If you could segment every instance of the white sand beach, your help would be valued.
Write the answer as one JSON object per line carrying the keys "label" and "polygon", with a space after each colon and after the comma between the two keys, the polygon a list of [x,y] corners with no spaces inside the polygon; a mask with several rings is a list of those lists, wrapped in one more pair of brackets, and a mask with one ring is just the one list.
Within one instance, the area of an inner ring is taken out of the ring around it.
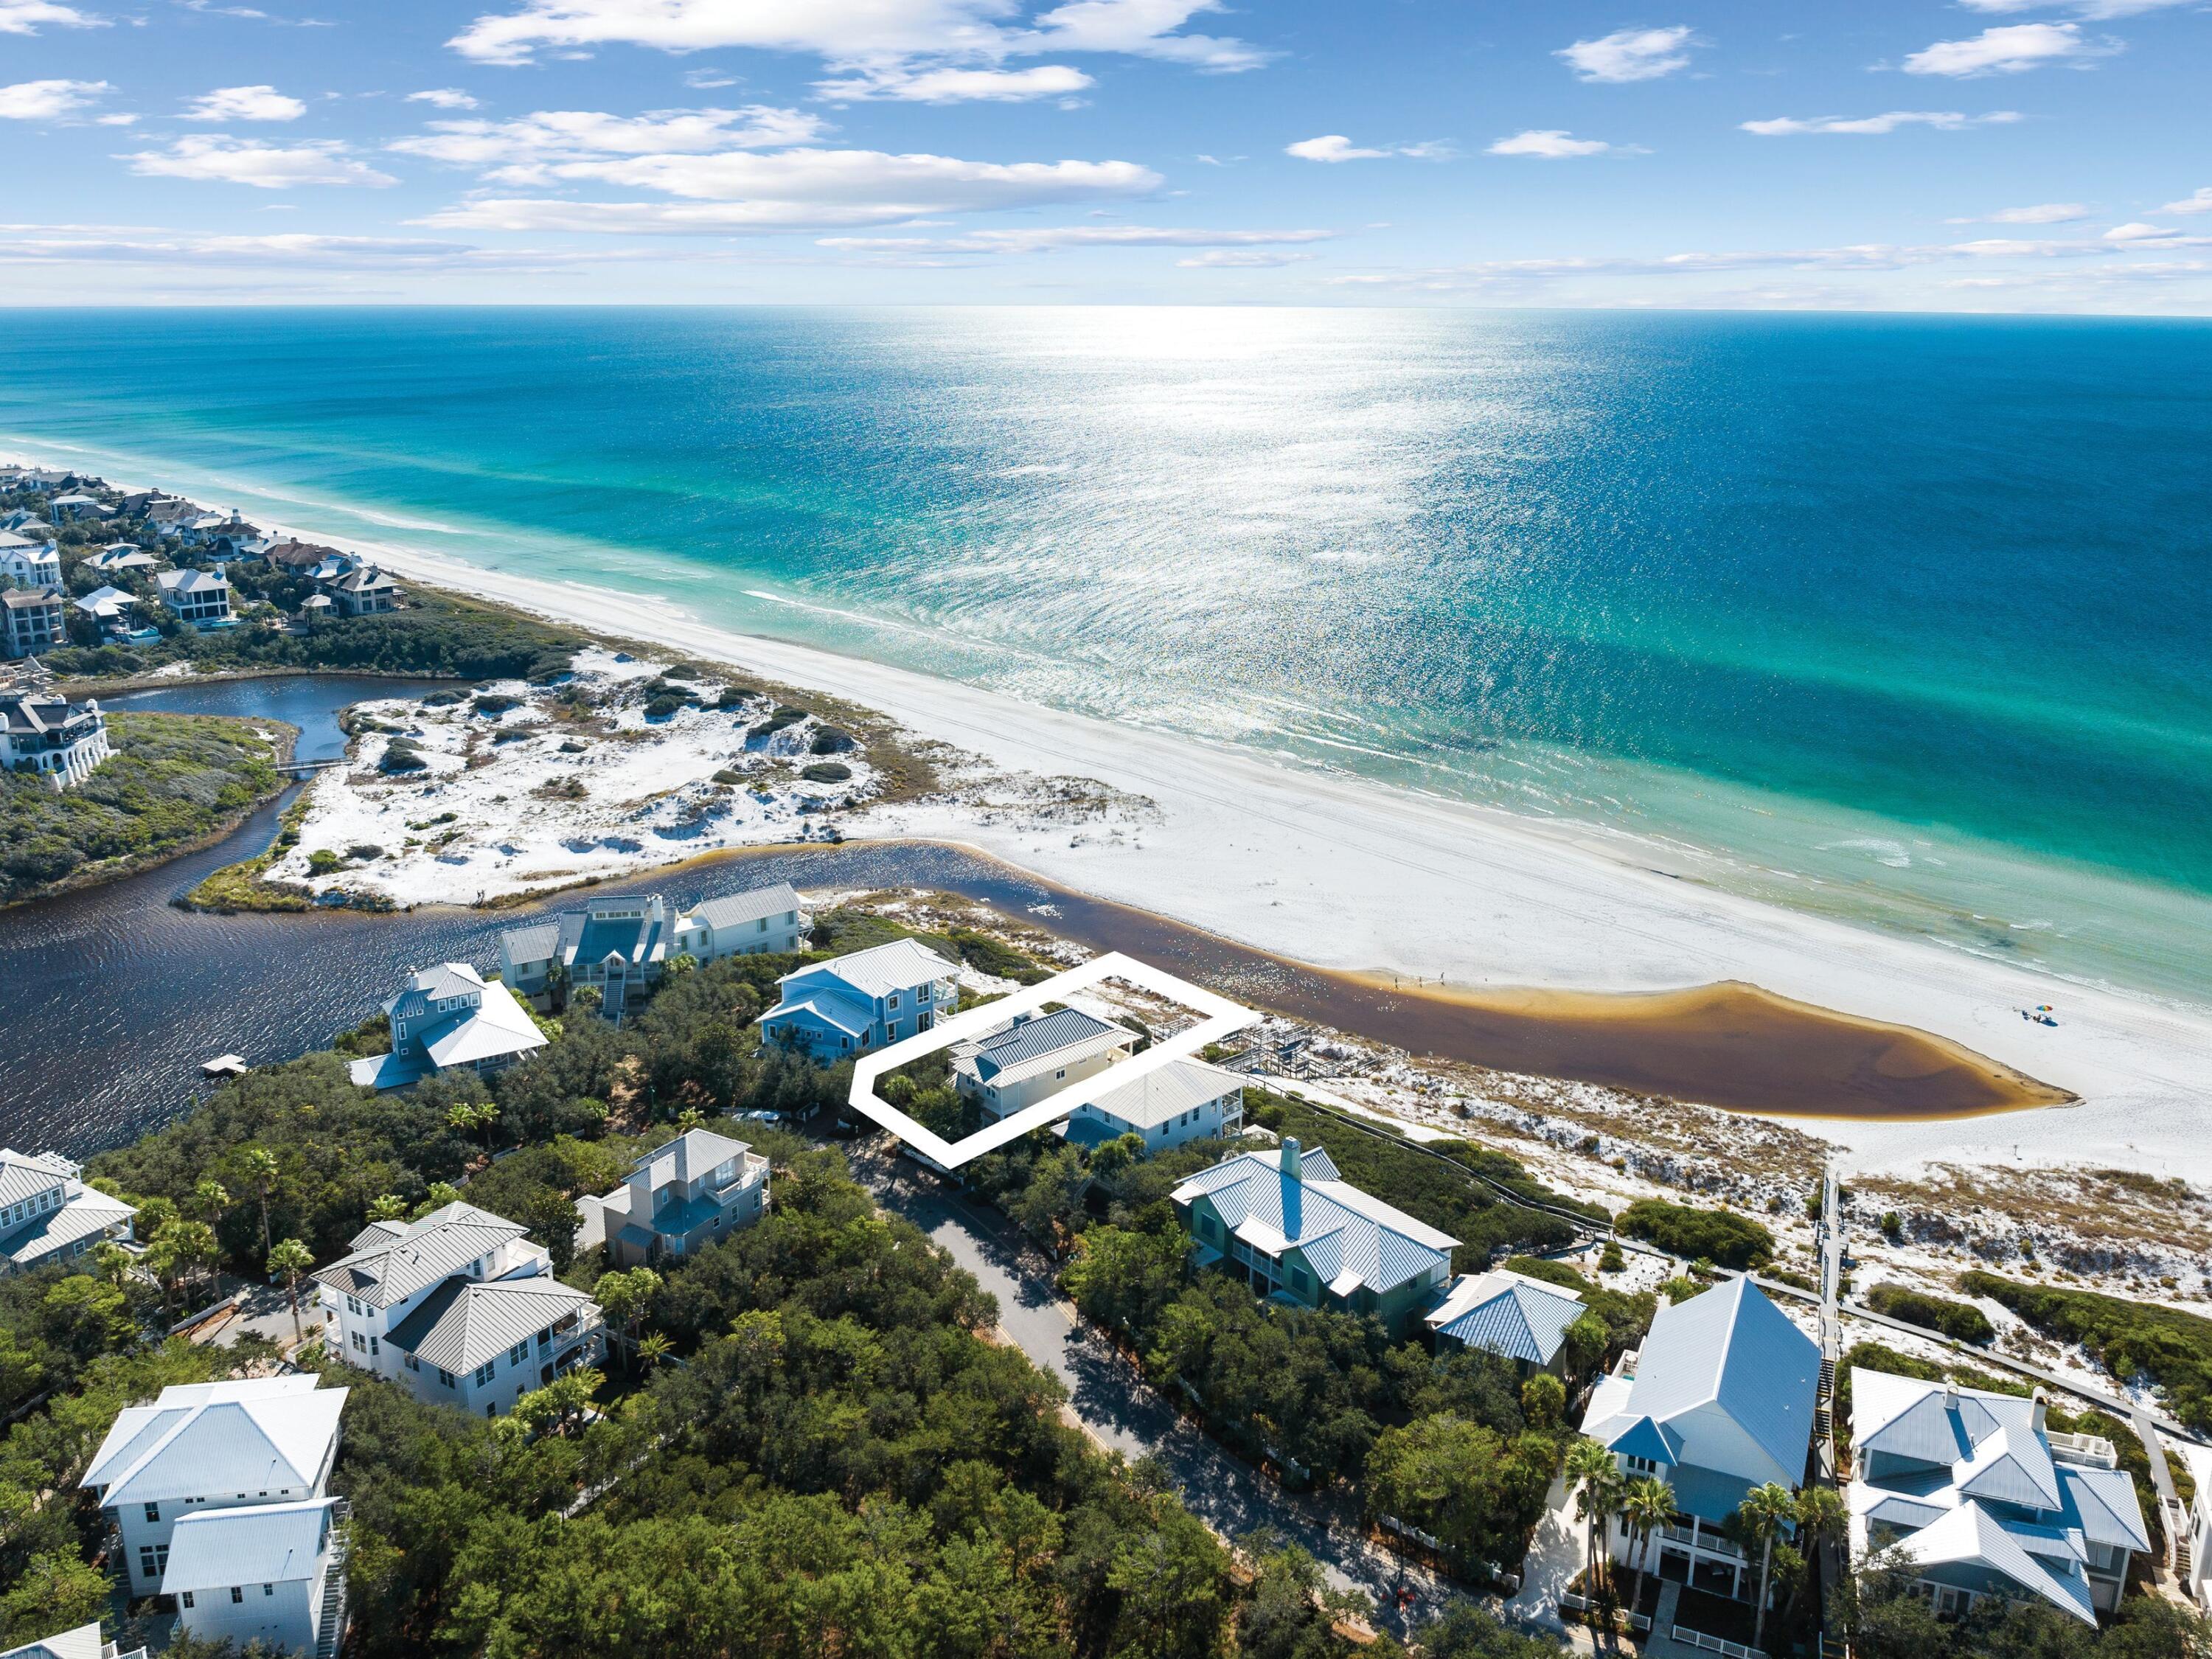
{"label": "white sand beach", "polygon": [[[1133,835],[1048,834],[927,803],[881,808],[848,819],[847,834],[932,836],[962,842],[1056,881],[1325,967],[1403,974],[1469,988],[1520,986],[1634,992],[1740,979],[1820,1006],[1932,1030],[2081,1097],[2078,1104],[1936,1123],[1805,1122],[1854,1151],[1859,1168],[1899,1168],[1932,1159],[2110,1165],[2212,1181],[2212,1012],[2083,988],[1947,949],[1759,904],[1637,865],[1634,847],[1350,778],[1281,769],[1253,756],[1129,729],[866,661],[721,629],[684,612],[600,588],[486,570],[399,548],[373,550],[397,573],[862,702],[1011,771],[1080,775],[1157,803],[1158,817]],[[2056,1028],[2027,1024],[2017,1010],[2047,1002],[2057,1008]]]}

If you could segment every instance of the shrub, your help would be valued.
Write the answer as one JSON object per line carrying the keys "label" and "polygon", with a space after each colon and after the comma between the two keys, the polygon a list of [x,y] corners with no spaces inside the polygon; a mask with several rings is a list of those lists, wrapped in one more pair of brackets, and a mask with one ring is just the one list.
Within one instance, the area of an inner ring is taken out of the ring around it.
{"label": "shrub", "polygon": [[655,697],[647,702],[643,711],[647,720],[660,720],[672,716],[684,706],[684,700],[680,696],[664,696]]}
{"label": "shrub", "polygon": [[465,701],[465,694],[456,690],[447,690],[430,693],[421,699],[421,705],[425,708],[443,708],[455,706]]}
{"label": "shrub", "polygon": [[360,861],[370,861],[385,857],[385,850],[379,845],[368,843],[349,845],[344,855],[349,859]]}
{"label": "shrub", "polygon": [[533,793],[544,799],[580,800],[587,798],[586,787],[579,780],[569,778],[549,780],[538,786]]}
{"label": "shrub", "polygon": [[1603,1244],[1598,1263],[1599,1272],[1605,1273],[1619,1273],[1625,1270],[1625,1256],[1616,1239],[1608,1237]]}
{"label": "shrub", "polygon": [[471,706],[474,712],[480,715],[496,716],[522,706],[522,699],[504,694],[478,694],[473,698]]}
{"label": "shrub", "polygon": [[826,756],[849,751],[856,746],[856,740],[848,733],[838,728],[825,726],[817,731],[810,744],[811,752],[817,756]]}
{"label": "shrub", "polygon": [[1893,1285],[1877,1285],[1869,1289],[1865,1297],[1866,1304],[1877,1313],[1934,1331],[1959,1340],[1978,1345],[1989,1343],[1995,1337],[1995,1328],[1983,1311],[1969,1304],[1954,1301]]}
{"label": "shrub", "polygon": [[736,685],[728,685],[722,688],[717,699],[716,708],[726,710],[736,708],[756,698],[758,694],[747,688]]}
{"label": "shrub", "polygon": [[1620,1231],[1649,1242],[1674,1255],[1695,1261],[1706,1260],[1740,1272],[1753,1269],[1771,1259],[1774,1249],[1773,1236],[1759,1223],[1729,1212],[1648,1199],[1636,1201],[1618,1218]]}
{"label": "shrub", "polygon": [[818,783],[836,783],[848,781],[853,775],[851,768],[840,763],[830,762],[817,762],[803,768],[800,775],[805,781]]}
{"label": "shrub", "polygon": [[2212,1430],[2212,1320],[2179,1310],[2133,1302],[2089,1291],[2019,1284],[1977,1269],[1961,1277],[1960,1286],[1971,1295],[1990,1297],[2039,1330],[2063,1341],[2081,1343],[2119,1380],[2146,1376],[2166,1391],[2174,1415],[2194,1431]]}
{"label": "shrub", "polygon": [[559,746],[558,752],[565,754],[573,754],[585,752],[589,746],[586,744],[572,738],[564,740]]}
{"label": "shrub", "polygon": [[325,875],[333,872],[340,867],[342,860],[337,853],[328,848],[319,848],[311,853],[308,859],[308,866],[311,872],[318,875]]}
{"label": "shrub", "polygon": [[394,739],[387,747],[379,763],[380,771],[388,774],[410,773],[426,769],[428,764],[414,744],[403,739]]}

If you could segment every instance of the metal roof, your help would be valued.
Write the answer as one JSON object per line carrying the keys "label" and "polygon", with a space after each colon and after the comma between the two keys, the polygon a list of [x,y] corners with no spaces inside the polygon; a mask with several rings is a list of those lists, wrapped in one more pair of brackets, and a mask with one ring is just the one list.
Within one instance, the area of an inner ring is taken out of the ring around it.
{"label": "metal roof", "polygon": [[702,926],[720,929],[787,914],[795,914],[802,908],[802,902],[793,885],[787,882],[713,898],[678,919],[678,927]]}
{"label": "metal roof", "polygon": [[[102,1659],[114,1650],[106,1642],[98,1619],[86,1624],[0,1653],[0,1659]],[[145,1650],[142,1646],[133,1659],[142,1659]]]}
{"label": "metal roof", "polygon": [[558,951],[562,930],[558,920],[543,921],[505,931],[501,934],[502,949],[507,957],[512,962],[551,961]]}
{"label": "metal roof", "polygon": [[1013,1021],[982,1036],[954,1045],[955,1057],[972,1060],[975,1075],[987,1081],[1030,1060],[1057,1054],[1079,1046],[1090,1049],[1101,1039],[1133,1042],[1135,1035],[1073,1007]]}
{"label": "metal roof", "polygon": [[303,1376],[170,1387],[150,1405],[128,1407],[118,1415],[81,1484],[100,1490],[102,1505],[286,1489],[310,1492],[332,1456],[348,1389],[315,1388],[318,1377]]}
{"label": "metal roof", "polygon": [[8,1235],[0,1248],[14,1262],[27,1263],[65,1249],[79,1240],[97,1235],[136,1213],[135,1206],[92,1188],[83,1188],[68,1198],[60,1207],[43,1211],[19,1230]]}
{"label": "metal roof", "polygon": [[25,1200],[63,1183],[74,1176],[75,1170],[50,1157],[23,1154],[9,1149],[0,1149],[0,1208]]}
{"label": "metal roof", "polygon": [[[1207,1198],[1232,1232],[1254,1220],[1301,1252],[1322,1282],[1340,1297],[1363,1286],[1385,1292],[1438,1263],[1459,1241],[1341,1181],[1325,1152],[1318,1146],[1300,1153],[1293,1140],[1280,1148],[1241,1153],[1193,1176],[1174,1190],[1175,1201],[1187,1205],[1200,1196]],[[1300,1157],[1300,1174],[1284,1175],[1280,1162],[1286,1152]]]}
{"label": "metal roof", "polygon": [[1548,1365],[1558,1353],[1566,1329],[1583,1311],[1583,1298],[1571,1291],[1507,1269],[1456,1279],[1439,1304],[1426,1316],[1426,1322],[1435,1332],[1464,1346],[1540,1366]]}
{"label": "metal roof", "polygon": [[231,1586],[301,1581],[316,1577],[325,1553],[336,1499],[325,1498],[296,1502],[197,1510],[179,1518],[173,1528],[161,1589],[167,1595]]}
{"label": "metal roof", "polygon": [[802,992],[811,989],[810,981],[826,980],[848,987],[868,1000],[955,975],[958,969],[937,953],[912,939],[901,939],[796,970],[779,980],[789,999],[789,988],[796,982]]}
{"label": "metal roof", "polygon": [[435,1066],[444,1068],[522,1053],[547,1046],[547,1038],[504,984],[495,982],[483,986],[481,1005],[470,1011],[456,1011],[453,1024],[436,1033],[422,1035],[422,1046]]}
{"label": "metal roof", "polygon": [[316,1281],[379,1308],[388,1307],[432,1286],[527,1231],[526,1228],[460,1201],[445,1206],[411,1224],[398,1237],[371,1243],[314,1273]]}
{"label": "metal roof", "polygon": [[787,992],[784,1000],[762,1018],[764,1024],[769,1018],[790,1017],[803,1012],[811,1013],[824,1024],[856,1036],[868,1032],[873,1024],[872,1009],[860,999],[826,987],[811,990],[794,1001]]}
{"label": "metal roof", "polygon": [[695,1128],[635,1158],[632,1166],[633,1172],[649,1170],[649,1185],[656,1189],[672,1182],[689,1183],[708,1175],[725,1163],[743,1158],[750,1150],[749,1144],[702,1128]]}
{"label": "metal roof", "polygon": [[[1658,1311],[1637,1359],[1635,1378],[1621,1417],[1647,1417],[1665,1425],[1710,1404],[1717,1405],[1765,1455],[1771,1465],[1762,1478],[1793,1486],[1802,1480],[1810,1438],[1819,1364],[1819,1347],[1746,1278],[1736,1278]],[[1585,1431],[1607,1441],[1622,1423],[1594,1424],[1585,1418]]]}
{"label": "metal roof", "polygon": [[2009,1579],[2094,1626],[2097,1621],[2087,1583],[2079,1571],[2056,1571],[1980,1504],[1970,1502],[1896,1542],[1893,1550],[1905,1559],[1923,1566],[1954,1565],[1982,1567]]}
{"label": "metal roof", "polygon": [[548,1276],[533,1276],[482,1283],[458,1277],[448,1279],[389,1331],[385,1340],[403,1352],[414,1353],[420,1361],[459,1376],[495,1358],[574,1311],[595,1306],[586,1294]]}
{"label": "metal roof", "polygon": [[[1133,1080],[1105,1088],[1087,1103],[1094,1110],[1138,1128],[1154,1128],[1191,1109],[1236,1092],[1240,1095],[1245,1080],[1241,1075],[1197,1060],[1179,1059]],[[1109,1071],[1100,1081],[1110,1082],[1113,1074]]]}

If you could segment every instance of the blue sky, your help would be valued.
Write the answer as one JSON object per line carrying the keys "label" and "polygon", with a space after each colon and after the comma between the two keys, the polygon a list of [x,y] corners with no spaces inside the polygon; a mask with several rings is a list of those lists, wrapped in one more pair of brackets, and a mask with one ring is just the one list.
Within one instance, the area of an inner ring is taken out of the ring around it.
{"label": "blue sky", "polygon": [[7,297],[15,303],[352,301],[1203,302],[1935,309],[2203,314],[2212,309],[2211,9],[2202,0],[0,0],[0,158],[10,185],[0,244]]}

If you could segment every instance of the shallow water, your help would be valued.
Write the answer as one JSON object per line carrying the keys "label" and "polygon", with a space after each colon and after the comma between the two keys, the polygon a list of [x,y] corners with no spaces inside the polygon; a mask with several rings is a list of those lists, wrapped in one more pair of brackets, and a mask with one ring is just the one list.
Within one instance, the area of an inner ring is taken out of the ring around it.
{"label": "shallow water", "polygon": [[2212,719],[2203,645],[2212,634],[2212,325],[2179,320],[1042,309],[996,311],[527,310],[72,313],[0,341],[0,434],[319,532],[662,598],[714,622],[885,659],[1118,720],[1590,825],[1647,862],[1766,899],[2081,978],[2212,1001]]}

